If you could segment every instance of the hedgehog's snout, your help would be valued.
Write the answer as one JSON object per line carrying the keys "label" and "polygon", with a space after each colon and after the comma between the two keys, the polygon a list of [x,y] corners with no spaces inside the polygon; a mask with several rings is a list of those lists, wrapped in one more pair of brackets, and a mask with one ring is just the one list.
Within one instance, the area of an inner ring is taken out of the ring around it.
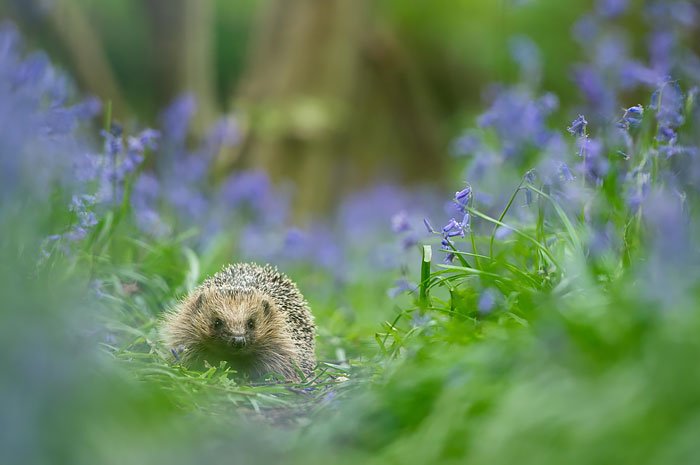
{"label": "hedgehog's snout", "polygon": [[247,343],[245,336],[241,334],[237,334],[231,336],[229,341],[231,346],[235,348],[242,348],[246,346],[246,341]]}

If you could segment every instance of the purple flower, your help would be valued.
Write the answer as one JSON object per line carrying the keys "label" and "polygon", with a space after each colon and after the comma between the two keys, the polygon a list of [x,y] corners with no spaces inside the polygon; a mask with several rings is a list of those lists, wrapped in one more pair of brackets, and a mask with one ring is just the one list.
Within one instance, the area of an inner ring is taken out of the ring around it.
{"label": "purple flower", "polygon": [[459,209],[464,212],[468,209],[468,205],[472,195],[472,191],[469,185],[460,191],[456,191],[454,200]]}
{"label": "purple flower", "polygon": [[666,75],[671,72],[674,56],[673,51],[676,45],[677,41],[675,32],[670,30],[657,30],[652,33],[649,40],[650,61],[653,69],[660,75]]}
{"label": "purple flower", "polygon": [[597,2],[596,9],[597,13],[602,16],[608,18],[615,18],[625,13],[629,5],[629,0],[600,0]]}
{"label": "purple flower", "polygon": [[[530,185],[534,184],[536,179],[535,173],[534,170],[528,170],[525,175],[524,178],[526,182]],[[532,191],[528,188],[526,186],[525,190],[526,200],[526,205],[529,206],[532,204]]]}
{"label": "purple flower", "polygon": [[583,137],[587,135],[586,131],[588,123],[583,115],[579,114],[577,118],[575,119],[567,129],[568,132],[573,135],[579,137]]}
{"label": "purple flower", "polygon": [[656,112],[657,120],[660,126],[671,127],[678,127],[685,121],[682,113],[684,101],[683,94],[677,81],[666,81],[653,94],[651,100],[650,108]]}
{"label": "purple flower", "polygon": [[606,114],[615,107],[616,97],[615,90],[608,85],[608,83],[598,70],[589,65],[579,65],[574,68],[574,79],[589,105],[590,105],[598,112]]}
{"label": "purple flower", "polygon": [[391,217],[391,228],[394,233],[402,233],[410,231],[412,229],[406,211],[403,210]]}
{"label": "purple flower", "polygon": [[450,153],[454,156],[460,156],[472,154],[480,148],[482,144],[481,137],[475,134],[471,131],[467,131],[461,135],[452,143]]}
{"label": "purple flower", "polygon": [[690,2],[684,1],[662,0],[657,0],[650,3],[646,10],[646,15],[650,23],[663,25],[671,28],[676,27],[687,28],[691,28],[697,25],[699,16],[698,7]]}
{"label": "purple flower", "polygon": [[590,148],[592,144],[591,140],[586,136],[582,137],[580,137],[576,142],[578,148],[577,152],[578,156],[583,158],[590,150]]}
{"label": "purple flower", "polygon": [[641,124],[643,116],[644,110],[642,105],[635,105],[625,110],[625,111],[619,125],[625,129],[629,129],[631,127],[637,127]]}
{"label": "purple flower", "polygon": [[519,160],[529,147],[543,148],[554,135],[546,126],[546,119],[558,105],[558,101],[552,93],[538,99],[533,99],[529,92],[519,89],[498,90],[490,108],[478,118],[478,125],[483,128],[492,128],[496,133],[499,139],[503,153],[506,158]]}
{"label": "purple flower", "polygon": [[567,164],[563,162],[559,165],[559,172],[562,179],[567,182],[572,182],[575,178],[575,177],[571,172]]}
{"label": "purple flower", "polygon": [[[621,65],[625,63],[628,57],[628,45],[625,36],[614,33],[605,34],[598,39],[595,45],[593,63],[596,69],[603,72],[607,75],[607,72],[612,71],[618,72]],[[616,77],[614,74],[610,77]]]}
{"label": "purple flower", "polygon": [[241,138],[240,129],[236,120],[231,117],[225,117],[218,120],[209,134],[207,140],[207,144],[210,148],[210,150],[215,151],[222,147],[232,147],[238,144]]}
{"label": "purple flower", "polygon": [[625,89],[633,88],[639,84],[649,87],[656,87],[662,78],[662,74],[651,68],[635,60],[629,60],[624,63],[621,69],[620,75],[621,87]]}
{"label": "purple flower", "polygon": [[160,213],[158,212],[161,192],[161,187],[157,178],[152,173],[142,173],[135,182],[131,197],[131,202],[134,215],[137,226],[145,233],[158,237],[166,236],[171,233],[171,228],[163,220]]}
{"label": "purple flower", "polygon": [[404,278],[402,278],[395,281],[394,286],[390,289],[387,292],[390,298],[394,298],[401,294],[415,292],[418,288],[417,284],[411,282]]}
{"label": "purple flower", "polygon": [[411,326],[414,328],[425,328],[431,323],[432,319],[430,315],[426,311],[426,313],[417,312],[413,312],[411,320]]}
{"label": "purple flower", "polygon": [[78,226],[66,233],[65,236],[68,240],[75,242],[81,241],[83,239],[87,236],[87,231],[85,228]]}
{"label": "purple flower", "polygon": [[639,172],[635,177],[634,183],[630,188],[627,195],[627,203],[630,209],[634,212],[638,211],[638,210],[644,202],[648,195],[650,190],[650,174],[646,172]]}
{"label": "purple flower", "polygon": [[664,144],[669,145],[675,145],[677,141],[677,133],[672,127],[663,126],[658,129],[656,140]]}
{"label": "purple flower", "polygon": [[600,20],[592,14],[588,14],[581,17],[574,25],[572,29],[572,36],[583,46],[588,47],[592,41],[593,42],[600,33]]}
{"label": "purple flower", "polygon": [[516,36],[510,40],[509,45],[511,55],[520,67],[522,79],[531,84],[535,85],[540,81],[542,64],[542,60],[541,53],[538,47],[529,37],[523,36]]}
{"label": "purple flower", "polygon": [[168,142],[177,146],[183,143],[188,133],[191,120],[196,110],[196,101],[193,95],[186,94],[179,97],[162,113],[161,118],[163,126],[163,130],[166,136]]}
{"label": "purple flower", "polygon": [[463,225],[452,218],[442,229],[443,234],[445,238],[448,238],[458,236],[464,237],[465,235]]}
{"label": "purple flower", "polygon": [[433,227],[429,221],[428,218],[424,218],[423,221],[424,224],[428,233],[436,233],[435,229]]}
{"label": "purple flower", "polygon": [[609,167],[609,162],[603,155],[603,145],[598,139],[592,139],[586,138],[584,139],[580,139],[581,144],[580,149],[580,155],[583,159],[582,167],[587,179],[597,184],[601,181],[604,176],[608,173]]}
{"label": "purple flower", "polygon": [[659,147],[659,152],[667,158],[667,159],[677,155],[687,155],[695,157],[700,156],[700,148],[693,146],[667,145],[663,145]]}
{"label": "purple flower", "polygon": [[98,115],[102,109],[102,103],[98,98],[90,97],[73,106],[71,110],[77,119],[84,120],[92,118]]}
{"label": "purple flower", "polygon": [[478,299],[477,308],[480,314],[484,315],[488,314],[492,311],[495,306],[496,302],[496,294],[494,290],[489,288],[481,292],[481,294]]}

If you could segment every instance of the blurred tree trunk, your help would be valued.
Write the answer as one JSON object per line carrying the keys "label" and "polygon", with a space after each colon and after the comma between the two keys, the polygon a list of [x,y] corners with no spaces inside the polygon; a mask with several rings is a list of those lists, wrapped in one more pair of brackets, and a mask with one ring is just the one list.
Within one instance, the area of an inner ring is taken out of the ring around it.
{"label": "blurred tree trunk", "polygon": [[150,21],[154,54],[153,71],[156,77],[157,88],[153,90],[159,94],[158,100],[166,104],[181,93],[190,92],[196,98],[198,110],[194,120],[194,130],[201,135],[212,123],[219,112],[215,90],[214,35],[214,25],[215,5],[213,0],[145,0],[144,4]]}
{"label": "blurred tree trunk", "polygon": [[86,87],[96,94],[104,101],[111,101],[114,116],[123,117],[129,114],[128,107],[110,64],[106,57],[99,34],[93,27],[89,18],[76,2],[69,0],[57,0],[51,8],[48,18],[59,39],[63,42],[74,66],[78,77]]}
{"label": "blurred tree trunk", "polygon": [[435,118],[420,80],[410,63],[410,59],[390,33],[374,22],[370,0],[269,0],[261,12],[252,42],[248,67],[235,100],[235,106],[246,117],[246,129],[243,143],[236,154],[221,163],[228,165],[238,160],[243,165],[264,168],[276,180],[291,179],[296,185],[295,212],[297,221],[308,220],[313,214],[327,211],[342,193],[369,182],[381,171],[393,174],[395,179],[427,178],[431,172],[440,172]]}
{"label": "blurred tree trunk", "polygon": [[198,103],[198,111],[195,120],[195,128],[200,134],[209,129],[219,113],[215,89],[216,85],[216,66],[214,58],[215,49],[214,36],[214,24],[215,7],[214,0],[186,0],[184,6],[184,26],[182,32],[182,58],[180,63],[181,83],[182,88],[193,93]]}

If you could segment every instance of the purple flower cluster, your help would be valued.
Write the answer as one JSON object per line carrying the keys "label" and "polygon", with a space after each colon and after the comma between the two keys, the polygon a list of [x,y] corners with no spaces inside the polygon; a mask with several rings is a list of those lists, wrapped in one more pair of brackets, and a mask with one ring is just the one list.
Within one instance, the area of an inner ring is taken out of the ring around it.
{"label": "purple flower cluster", "polygon": [[496,89],[496,96],[490,108],[479,117],[478,124],[482,129],[492,129],[497,135],[503,157],[507,160],[515,160],[519,162],[528,149],[544,149],[553,137],[553,133],[547,128],[546,121],[547,117],[558,108],[558,99],[551,93],[538,98],[533,98],[529,91],[514,88],[512,89]]}
{"label": "purple flower cluster", "polygon": [[[573,35],[583,48],[586,61],[573,66],[573,76],[586,101],[567,129],[571,140],[549,130],[546,123],[557,103],[556,98],[548,94],[538,99],[535,76],[540,69],[541,58],[536,46],[529,39],[517,38],[511,41],[512,53],[521,70],[521,83],[509,88],[497,88],[491,107],[478,120],[479,129],[469,128],[453,143],[452,152],[458,155],[466,155],[467,167],[465,178],[480,184],[479,209],[493,215],[500,210],[510,194],[503,192],[504,181],[514,169],[523,174],[534,162],[542,187],[568,211],[577,217],[583,211],[584,227],[590,228],[591,242],[612,224],[607,216],[618,207],[603,203],[611,196],[618,195],[627,206],[629,215],[644,214],[644,206],[656,186],[681,192],[697,192],[700,171],[694,157],[700,155],[697,124],[700,113],[697,102],[698,86],[700,82],[700,60],[694,47],[687,46],[700,29],[700,6],[686,1],[649,1],[644,8],[648,40],[641,58],[633,55],[633,39],[618,21],[632,12],[632,2],[625,0],[598,0],[592,13],[582,18],[574,27]],[[426,221],[427,230],[440,236],[448,261],[454,259],[455,239],[468,230],[455,216],[438,232]],[[647,105],[620,104],[640,89],[654,93]],[[527,208],[509,212],[521,221],[528,221]],[[531,204],[533,191],[524,189],[526,207]],[[493,131],[497,136],[495,145],[492,138],[482,136],[485,131]],[[619,245],[622,241],[607,240],[608,247]],[[572,153],[578,154],[578,163],[572,163]],[[658,158],[669,160],[663,164]]]}
{"label": "purple flower cluster", "polygon": [[445,263],[451,263],[455,256],[453,252],[457,250],[453,240],[456,237],[464,238],[466,233],[470,231],[470,218],[469,209],[472,198],[472,191],[470,186],[467,186],[463,189],[456,192],[454,197],[453,202],[457,209],[462,215],[461,221],[456,220],[453,216],[438,232],[433,227],[428,218],[424,218],[424,224],[428,232],[432,234],[436,234],[441,236],[441,243],[442,249],[448,252],[445,259]]}
{"label": "purple flower cluster", "polygon": [[630,2],[626,0],[599,0],[593,13],[585,16],[577,22],[573,32],[588,58],[588,62],[577,65],[574,70],[574,78],[586,100],[586,112],[594,117],[595,123],[601,123],[619,107],[622,95],[639,86],[649,89],[657,88],[669,80],[668,76],[672,75],[695,80],[700,74],[700,59],[693,48],[687,46],[697,35],[700,7],[690,2],[679,0],[657,0],[646,2],[643,24],[638,25],[649,31],[646,49],[647,61],[631,56],[632,40],[626,30],[620,27],[618,20],[630,12]]}
{"label": "purple flower cluster", "polygon": [[[66,184],[74,181],[74,165],[79,162],[79,155],[87,149],[83,138],[76,135],[80,123],[94,116],[100,109],[100,104],[95,99],[73,102],[74,92],[72,82],[59,70],[52,66],[46,55],[36,52],[25,56],[20,35],[13,25],[3,22],[0,25],[0,193],[5,200],[15,195],[29,196],[38,200],[45,199],[57,183]],[[3,202],[7,208],[12,202]]]}

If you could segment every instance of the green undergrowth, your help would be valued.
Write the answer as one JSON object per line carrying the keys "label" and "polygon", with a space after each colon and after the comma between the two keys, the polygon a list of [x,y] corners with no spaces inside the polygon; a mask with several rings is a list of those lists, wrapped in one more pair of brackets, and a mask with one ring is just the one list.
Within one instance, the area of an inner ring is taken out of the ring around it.
{"label": "green undergrowth", "polygon": [[[274,378],[253,383],[223,364],[199,372],[174,363],[160,341],[159,320],[164,311],[225,264],[241,260],[231,247],[235,234],[197,244],[197,229],[164,240],[145,236],[132,223],[128,195],[120,206],[102,215],[97,225],[69,253],[50,253],[39,260],[22,243],[32,243],[31,237],[1,245],[0,285],[7,308],[0,346],[23,381],[4,397],[15,411],[13,427],[37,430],[39,446],[25,463],[361,463],[580,464],[599,463],[689,463],[700,454],[695,432],[700,424],[700,375],[694,363],[700,355],[700,316],[694,193],[678,200],[659,173],[672,170],[672,161],[652,157],[653,139],[648,129],[639,139],[639,170],[653,166],[645,205],[629,208],[622,176],[574,180],[584,200],[565,203],[566,195],[527,173],[500,209],[483,209],[470,194],[459,206],[468,216],[448,242],[447,229],[402,254],[403,277],[417,284],[395,298],[387,294],[400,272],[376,269],[367,256],[351,256],[338,274],[305,262],[281,266],[309,299],[318,327],[318,366],[312,378],[290,384]],[[616,232],[604,247],[595,247],[594,234],[601,223]],[[24,224],[28,218],[11,218],[3,226]],[[397,237],[375,237],[375,241],[391,241]]]}

